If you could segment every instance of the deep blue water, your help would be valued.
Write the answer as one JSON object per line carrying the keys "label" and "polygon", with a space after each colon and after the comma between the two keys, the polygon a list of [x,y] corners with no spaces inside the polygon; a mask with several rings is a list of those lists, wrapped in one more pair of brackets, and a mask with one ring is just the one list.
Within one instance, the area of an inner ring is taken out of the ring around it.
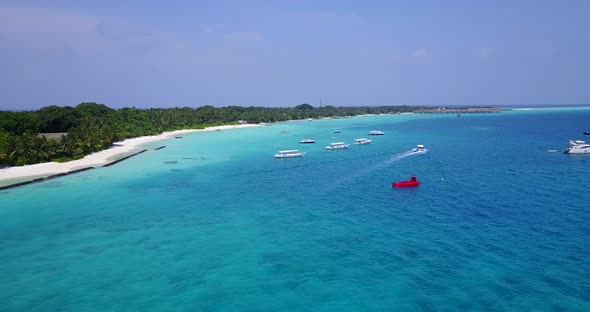
{"label": "deep blue water", "polygon": [[[514,111],[487,115],[406,115],[359,117],[349,119],[287,122],[266,127],[185,135],[183,139],[155,143],[152,147],[167,145],[166,149],[149,151],[114,166],[0,192],[0,311],[590,311],[590,157],[561,154],[569,139],[583,139],[582,131],[590,128],[590,109]],[[322,150],[327,143],[365,137],[369,130],[384,130],[386,135],[372,138],[374,143],[341,151]],[[390,182],[409,178],[414,173],[423,184],[416,189],[393,189]],[[276,150],[298,148],[307,152],[303,159],[273,159]],[[417,144],[425,144],[429,153],[404,157]],[[300,145],[296,142],[305,137],[316,138],[316,145]]]}

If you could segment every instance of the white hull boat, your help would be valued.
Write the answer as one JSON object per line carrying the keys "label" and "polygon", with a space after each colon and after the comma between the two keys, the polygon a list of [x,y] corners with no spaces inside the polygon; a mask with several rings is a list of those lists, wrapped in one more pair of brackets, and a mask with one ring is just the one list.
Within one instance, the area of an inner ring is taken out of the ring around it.
{"label": "white hull boat", "polygon": [[569,154],[590,154],[590,144],[588,144],[584,141],[578,140],[572,141],[574,140],[569,140],[569,146],[564,152],[564,153]]}
{"label": "white hull boat", "polygon": [[305,153],[298,150],[284,150],[279,152],[273,156],[276,158],[289,158],[302,157],[306,154]]}
{"label": "white hull boat", "polygon": [[363,138],[358,138],[360,139],[355,139],[354,144],[359,145],[364,145],[369,144],[371,143],[371,139]]}
{"label": "white hull boat", "polygon": [[332,143],[324,148],[327,150],[333,150],[346,149],[350,146],[349,145],[344,143],[345,142],[335,142],[337,143]]}

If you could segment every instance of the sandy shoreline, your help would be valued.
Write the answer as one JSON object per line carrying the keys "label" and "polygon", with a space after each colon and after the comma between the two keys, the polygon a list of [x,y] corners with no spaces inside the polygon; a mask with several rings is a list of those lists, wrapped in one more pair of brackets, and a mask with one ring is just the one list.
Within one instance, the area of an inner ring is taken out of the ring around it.
{"label": "sandy shoreline", "polygon": [[189,133],[254,127],[264,125],[252,124],[244,124],[240,125],[231,125],[208,127],[204,129],[191,129],[166,132],[158,135],[133,138],[114,143],[114,147],[88,155],[81,159],[63,163],[52,162],[0,169],[0,187],[31,180],[35,178],[45,177],[84,168],[101,166],[126,156],[142,150],[142,146],[148,143],[168,139],[178,135]]}

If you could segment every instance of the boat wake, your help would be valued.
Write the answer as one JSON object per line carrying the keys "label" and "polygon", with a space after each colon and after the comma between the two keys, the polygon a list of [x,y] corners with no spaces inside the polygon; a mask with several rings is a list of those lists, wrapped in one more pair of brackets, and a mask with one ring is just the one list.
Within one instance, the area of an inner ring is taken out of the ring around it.
{"label": "boat wake", "polygon": [[415,149],[412,149],[412,150],[397,154],[394,155],[389,159],[378,165],[383,165],[387,166],[394,162],[400,161],[401,160],[405,158],[424,154],[429,150],[426,149],[422,151],[419,151]]}
{"label": "boat wake", "polygon": [[369,167],[362,171],[364,173],[368,173],[377,170],[383,169],[398,161],[402,160],[406,158],[421,155],[427,153],[428,150],[419,151],[415,149],[413,149],[408,151],[392,155],[389,159],[387,159],[380,163],[378,163],[370,167]]}
{"label": "boat wake", "polygon": [[410,157],[426,154],[428,150],[419,151],[414,149],[408,151],[392,155],[389,159],[358,171],[354,172],[347,176],[343,177],[331,186],[337,187],[335,186],[340,185],[367,175],[375,171],[381,170],[386,168],[390,166],[396,162],[404,159]]}

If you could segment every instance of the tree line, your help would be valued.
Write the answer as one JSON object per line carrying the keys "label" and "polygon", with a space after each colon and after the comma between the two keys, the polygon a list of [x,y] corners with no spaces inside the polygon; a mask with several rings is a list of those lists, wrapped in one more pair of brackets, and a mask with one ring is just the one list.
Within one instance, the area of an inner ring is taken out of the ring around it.
{"label": "tree line", "polygon": [[[198,129],[216,125],[235,124],[241,121],[251,123],[274,122],[299,119],[352,116],[366,114],[381,114],[411,112],[426,108],[417,106],[336,107],[332,106],[314,107],[308,104],[303,104],[290,108],[250,107],[231,106],[218,108],[212,106],[173,108],[162,109],[158,108],[145,109],[129,108],[113,109],[103,104],[91,103],[82,103],[74,107],[48,106],[36,111],[12,112],[0,112],[0,166],[17,166],[52,161],[67,161],[81,158],[88,154],[109,148],[115,142],[129,138],[157,134],[167,131],[185,129]],[[57,138],[48,138],[42,133],[66,133]]]}

